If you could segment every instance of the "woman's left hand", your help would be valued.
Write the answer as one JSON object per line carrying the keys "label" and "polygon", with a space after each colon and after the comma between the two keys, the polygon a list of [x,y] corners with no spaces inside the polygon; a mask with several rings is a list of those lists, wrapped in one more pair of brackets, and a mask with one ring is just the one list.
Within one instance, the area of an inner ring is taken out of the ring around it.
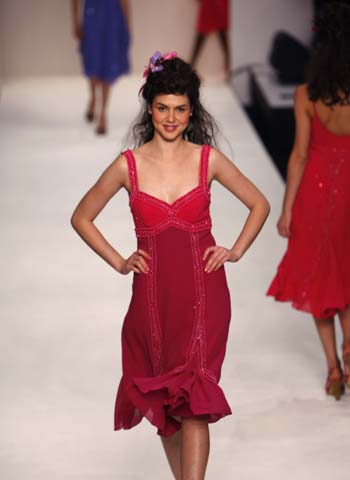
{"label": "woman's left hand", "polygon": [[206,264],[204,270],[205,272],[209,273],[213,271],[216,271],[223,266],[224,263],[228,261],[231,262],[236,262],[240,259],[235,253],[228,249],[224,247],[216,246],[216,245],[207,248],[204,253],[203,258],[204,262],[208,257],[210,255],[209,259]]}

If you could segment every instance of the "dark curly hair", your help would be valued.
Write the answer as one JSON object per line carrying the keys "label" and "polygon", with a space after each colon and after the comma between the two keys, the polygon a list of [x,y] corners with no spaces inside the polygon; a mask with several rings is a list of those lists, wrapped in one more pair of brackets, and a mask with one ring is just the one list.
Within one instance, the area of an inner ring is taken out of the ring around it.
{"label": "dark curly hair", "polygon": [[336,1],[325,5],[316,16],[314,23],[315,36],[314,47],[314,52],[309,66],[308,77],[308,91],[310,100],[314,101],[321,100],[328,106],[339,104],[350,104],[350,4]]}
{"label": "dark curly hair", "polygon": [[217,146],[216,136],[218,129],[216,122],[201,104],[199,91],[201,83],[200,79],[195,71],[190,64],[177,57],[162,63],[163,69],[158,72],[150,72],[142,89],[143,104],[139,115],[132,129],[133,142],[136,148],[151,140],[154,134],[154,127],[152,122],[152,118],[148,110],[155,97],[160,94],[174,94],[187,95],[192,109],[192,115],[188,126],[183,136],[188,140],[199,145],[208,144],[213,146]]}

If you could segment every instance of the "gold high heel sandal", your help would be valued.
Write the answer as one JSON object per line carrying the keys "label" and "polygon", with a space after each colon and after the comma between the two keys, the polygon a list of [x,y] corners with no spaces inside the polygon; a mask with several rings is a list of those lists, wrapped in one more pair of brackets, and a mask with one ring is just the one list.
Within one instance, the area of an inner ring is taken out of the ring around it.
{"label": "gold high heel sandal", "polygon": [[[334,396],[337,401],[340,400],[341,396],[344,395],[345,390],[343,378],[343,374],[341,369],[339,365],[330,369],[329,370],[325,388],[327,395]],[[334,374],[335,371],[339,372],[339,375],[337,375],[337,378],[331,378],[335,375]]]}

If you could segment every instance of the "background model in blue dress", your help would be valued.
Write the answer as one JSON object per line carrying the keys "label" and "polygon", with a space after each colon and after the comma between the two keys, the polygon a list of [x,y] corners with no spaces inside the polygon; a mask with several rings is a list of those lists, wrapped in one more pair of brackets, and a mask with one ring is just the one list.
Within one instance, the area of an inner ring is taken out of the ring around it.
{"label": "background model in blue dress", "polygon": [[81,44],[81,50],[83,63],[85,74],[89,77],[94,77],[102,81],[110,83],[114,82],[118,77],[129,72],[128,50],[129,44],[129,34],[125,17],[119,0],[85,0],[83,14],[83,36]]}

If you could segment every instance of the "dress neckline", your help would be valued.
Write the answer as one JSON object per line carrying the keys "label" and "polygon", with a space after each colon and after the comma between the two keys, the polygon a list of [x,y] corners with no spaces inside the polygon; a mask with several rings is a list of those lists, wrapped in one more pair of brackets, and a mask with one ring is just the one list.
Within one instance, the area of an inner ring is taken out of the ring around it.
{"label": "dress neckline", "polygon": [[[174,206],[195,194],[199,191],[203,189],[203,185],[197,185],[197,186],[193,188],[184,194],[179,197],[174,201],[170,203],[153,195],[143,191],[139,190],[137,191],[138,195],[147,197],[152,200],[165,205],[169,208],[175,207]],[[209,187],[207,190],[209,191]]]}
{"label": "dress neckline", "polygon": [[170,203],[162,199],[144,191],[138,189],[138,185],[136,163],[132,150],[127,150],[129,157],[132,161],[132,168],[134,173],[131,176],[131,181],[134,185],[131,185],[131,190],[134,195],[138,195],[141,197],[147,198],[154,202],[159,204],[164,205],[168,208],[172,208],[183,201],[197,194],[198,191],[205,190],[207,194],[210,191],[207,182],[207,175],[208,161],[210,146],[204,144],[201,148],[199,171],[199,181],[198,185],[194,187]]}

